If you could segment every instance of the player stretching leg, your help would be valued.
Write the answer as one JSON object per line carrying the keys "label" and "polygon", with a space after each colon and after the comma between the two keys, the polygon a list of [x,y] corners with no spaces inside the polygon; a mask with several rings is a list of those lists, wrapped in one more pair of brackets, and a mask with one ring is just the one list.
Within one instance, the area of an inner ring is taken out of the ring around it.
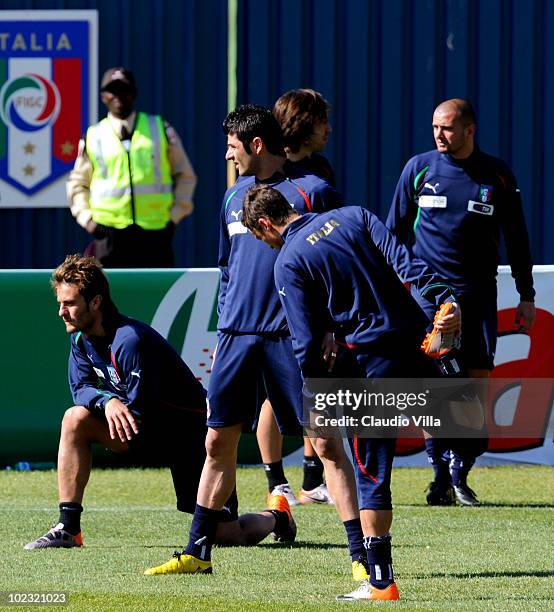
{"label": "player stretching leg", "polygon": [[[427,327],[425,315],[404,288],[403,281],[414,282],[435,306],[454,299],[448,287],[422,262],[412,258],[370,211],[357,207],[347,207],[319,215],[299,216],[276,190],[263,186],[256,186],[249,191],[244,202],[243,222],[257,238],[280,250],[274,269],[275,281],[291,332],[295,353],[306,385],[323,372],[319,346],[330,327],[338,342],[350,347],[356,362],[349,375],[359,377],[360,370],[367,378],[433,376],[436,372],[433,362],[418,349]],[[369,576],[355,591],[339,598],[349,600],[397,600],[399,595],[393,575],[390,530],[392,522],[390,479],[395,443],[393,439],[355,439],[352,443],[355,459],[356,479]],[[460,312],[455,306],[452,313],[441,320],[440,327],[444,332],[460,330]],[[395,347],[392,352],[389,338],[394,338]]]}

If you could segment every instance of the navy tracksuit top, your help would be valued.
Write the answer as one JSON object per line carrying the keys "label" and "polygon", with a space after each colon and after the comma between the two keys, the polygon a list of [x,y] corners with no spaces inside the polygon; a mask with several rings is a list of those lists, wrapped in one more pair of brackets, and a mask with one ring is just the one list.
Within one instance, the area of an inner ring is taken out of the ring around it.
{"label": "navy tracksuit top", "polygon": [[355,206],[349,206],[319,215],[307,214],[291,223],[283,233],[285,243],[275,263],[275,283],[286,314],[296,355],[305,378],[318,375],[321,363],[321,342],[325,332],[333,331],[336,339],[354,348],[371,352],[371,347],[387,337],[400,353],[405,349],[413,351],[424,335],[428,319],[404,286],[404,282],[413,283],[426,299],[438,306],[445,301],[455,299],[450,289],[423,261],[412,258],[408,251],[369,210]]}
{"label": "navy tracksuit top", "polygon": [[92,339],[79,332],[71,334],[71,348],[68,367],[69,382],[74,403],[93,411],[103,410],[107,401],[113,397],[120,399],[135,415],[146,416],[154,412],[166,409],[200,412],[206,412],[205,391],[192,372],[168,342],[151,327],[141,322],[118,314],[113,325],[106,329],[106,336]]}
{"label": "navy tracksuit top", "polygon": [[531,257],[528,237],[519,191],[513,174],[504,162],[482,152],[476,147],[468,159],[459,160],[435,150],[418,155],[408,161],[398,182],[386,223],[388,228],[418,257],[425,261],[454,287],[458,295],[479,295],[486,291],[495,293],[500,237],[502,232],[505,241],[508,259],[521,300],[534,300]]}
{"label": "navy tracksuit top", "polygon": [[[278,253],[254,237],[241,223],[243,199],[246,193],[256,182],[254,177],[240,177],[235,185],[226,191],[220,215],[220,239],[218,263],[221,273],[218,303],[218,330],[230,333],[261,334],[288,334],[285,317],[274,285],[273,270]],[[329,184],[313,175],[306,175],[287,164],[287,177],[279,173],[270,179],[258,182],[274,188],[282,193],[292,207],[301,214],[309,212],[321,212],[341,206],[341,197]]]}

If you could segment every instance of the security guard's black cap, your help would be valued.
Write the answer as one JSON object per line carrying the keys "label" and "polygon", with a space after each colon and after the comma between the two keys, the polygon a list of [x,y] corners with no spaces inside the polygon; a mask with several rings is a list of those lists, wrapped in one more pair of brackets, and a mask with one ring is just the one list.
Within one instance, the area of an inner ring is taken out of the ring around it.
{"label": "security guard's black cap", "polygon": [[123,67],[115,67],[107,70],[104,74],[101,81],[101,91],[109,91],[113,85],[121,86],[122,85],[126,86],[134,93],[136,93],[136,86],[133,73],[129,70]]}

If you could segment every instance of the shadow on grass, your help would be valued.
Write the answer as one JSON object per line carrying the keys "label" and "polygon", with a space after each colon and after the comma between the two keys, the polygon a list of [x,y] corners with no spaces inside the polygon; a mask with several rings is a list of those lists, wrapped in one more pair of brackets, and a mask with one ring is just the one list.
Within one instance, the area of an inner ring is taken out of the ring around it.
{"label": "shadow on grass", "polygon": [[[249,546],[217,545],[213,548],[250,548],[252,547],[274,549],[290,548],[307,549],[348,549],[347,543],[342,544],[334,543],[325,543],[309,542],[300,540],[293,543],[267,542],[262,541],[260,544]],[[182,544],[130,544],[126,543],[124,548],[172,550],[182,552],[186,546]],[[121,549],[123,545],[104,545],[106,544],[90,545],[87,542],[86,549],[100,548],[105,549]],[[395,544],[395,548],[419,548],[421,544]]]}
{"label": "shadow on grass", "polygon": [[[554,503],[542,502],[516,502],[510,503],[506,502],[481,502],[481,506],[473,507],[477,509],[482,508],[492,508],[496,507],[515,508],[554,508]],[[397,509],[400,508],[438,508],[442,509],[447,508],[452,509],[463,508],[467,507],[455,504],[447,506],[429,506],[424,502],[420,504],[407,504],[397,503],[393,506]]]}
{"label": "shadow on grass", "polygon": [[[213,546],[217,549],[222,548],[228,549],[233,548],[259,548],[280,549],[284,548],[327,549],[348,549],[346,541],[344,544],[328,543],[319,543],[299,541],[292,543],[268,542],[262,542],[256,545],[248,546],[220,545]],[[169,550],[173,549],[180,552],[184,550],[185,545],[181,544],[130,544],[126,543],[124,548]],[[87,544],[86,549],[100,548],[105,549],[121,549],[123,545],[110,545],[100,544],[96,546]]]}
{"label": "shadow on grass", "polygon": [[291,548],[306,549],[347,549],[348,547],[346,541],[344,544],[307,542],[299,540],[292,543],[265,542],[255,545],[259,548],[264,548],[277,549],[285,547]]}
{"label": "shadow on grass", "polygon": [[513,503],[495,502],[482,502],[480,507],[495,507],[518,508],[554,508],[554,503],[542,502],[517,502]]}
{"label": "shadow on grass", "polygon": [[521,571],[476,572],[458,573],[437,572],[414,575],[413,578],[420,580],[425,580],[431,578],[458,578],[462,579],[475,578],[491,578],[508,577],[512,578],[523,577],[554,577],[554,571],[542,570],[538,571],[531,571],[527,572]]}

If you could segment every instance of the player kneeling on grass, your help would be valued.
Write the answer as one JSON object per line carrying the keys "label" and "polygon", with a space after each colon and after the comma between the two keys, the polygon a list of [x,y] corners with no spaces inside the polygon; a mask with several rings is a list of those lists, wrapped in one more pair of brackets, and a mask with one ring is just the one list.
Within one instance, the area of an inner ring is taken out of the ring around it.
{"label": "player kneeling on grass", "polygon": [[[293,347],[305,382],[309,387],[309,379],[318,377],[320,370],[318,359],[322,338],[329,331],[334,333],[336,342],[352,351],[351,378],[407,378],[437,376],[435,364],[419,350],[427,324],[425,315],[405,288],[403,282],[414,283],[426,299],[438,306],[445,301],[454,301],[450,288],[421,261],[413,258],[376,217],[366,209],[350,206],[317,215],[298,215],[277,190],[261,185],[252,188],[244,198],[242,222],[255,236],[272,247],[281,249],[274,268],[275,281],[292,336]],[[390,480],[395,447],[395,438],[356,438],[352,446],[353,450],[361,520],[370,578],[354,591],[338,598],[349,600],[395,600],[400,598],[393,578],[390,529],[392,522]],[[444,332],[460,330],[460,310],[456,307],[437,324]]]}
{"label": "player kneeling on grass", "polygon": [[[69,382],[75,406],[66,411],[62,423],[58,459],[58,477],[60,512],[58,523],[43,536],[25,545],[25,549],[82,547],[80,519],[84,492],[92,468],[92,443],[98,443],[118,453],[129,452],[137,457],[169,463],[176,493],[178,510],[193,514],[200,475],[205,458],[206,414],[206,392],[188,367],[167,341],[148,325],[120,314],[110,296],[109,284],[98,263],[92,258],[71,255],[53,272],[51,282],[59,307],[59,314],[71,336],[71,349],[69,359]],[[293,540],[297,531],[286,500],[282,495],[271,498],[268,511],[238,517],[236,492],[232,493],[221,514],[215,542],[222,545],[253,545],[273,532],[277,540]]]}

